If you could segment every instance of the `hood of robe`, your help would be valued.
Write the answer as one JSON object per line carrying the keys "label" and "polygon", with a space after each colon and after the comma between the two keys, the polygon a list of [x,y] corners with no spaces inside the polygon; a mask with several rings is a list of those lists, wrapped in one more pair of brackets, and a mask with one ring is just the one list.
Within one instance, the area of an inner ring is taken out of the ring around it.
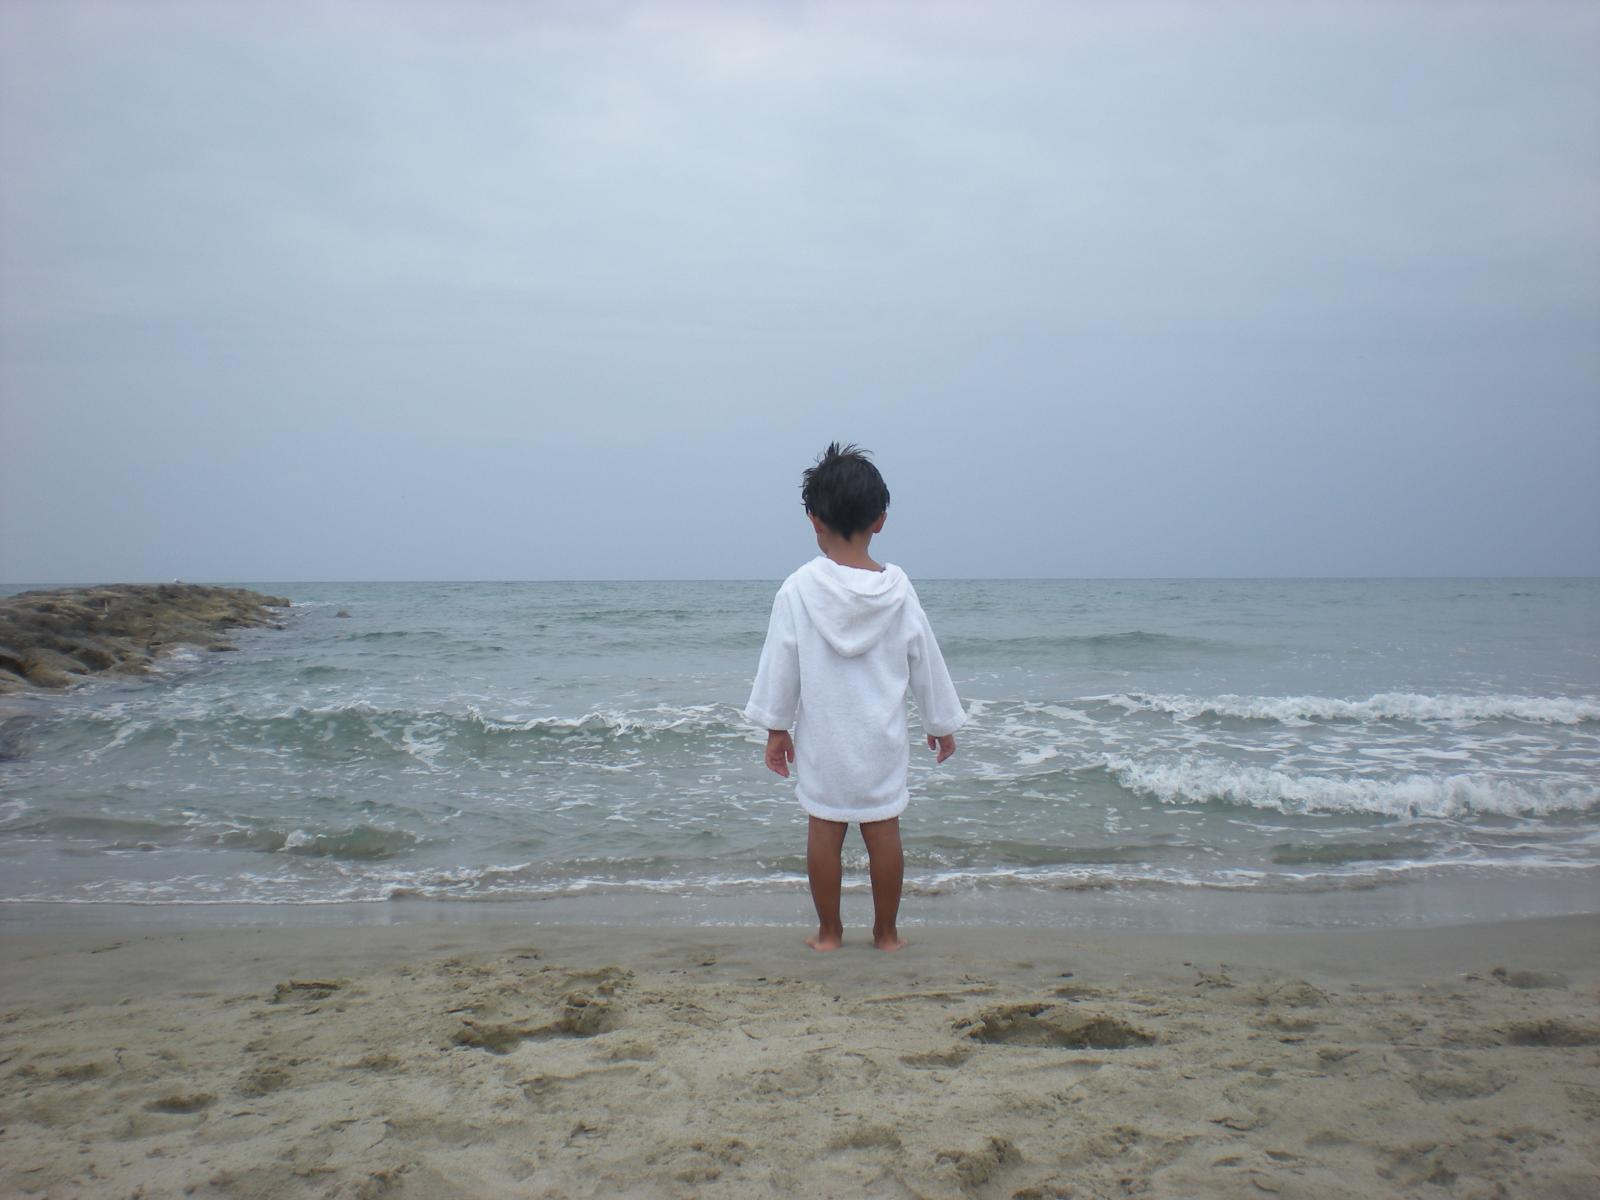
{"label": "hood of robe", "polygon": [[858,656],[873,647],[894,627],[911,592],[906,574],[893,564],[886,564],[880,572],[842,566],[819,554],[796,574],[796,591],[813,624],[837,653],[847,657]]}

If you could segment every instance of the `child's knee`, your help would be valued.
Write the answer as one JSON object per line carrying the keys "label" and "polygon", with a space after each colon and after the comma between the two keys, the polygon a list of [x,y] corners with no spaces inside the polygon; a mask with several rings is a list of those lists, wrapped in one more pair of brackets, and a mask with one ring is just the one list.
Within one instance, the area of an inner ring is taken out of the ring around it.
{"label": "child's knee", "polygon": [[898,816],[884,820],[873,822],[865,822],[860,825],[863,839],[867,847],[869,854],[876,848],[892,850],[899,845],[900,840]]}

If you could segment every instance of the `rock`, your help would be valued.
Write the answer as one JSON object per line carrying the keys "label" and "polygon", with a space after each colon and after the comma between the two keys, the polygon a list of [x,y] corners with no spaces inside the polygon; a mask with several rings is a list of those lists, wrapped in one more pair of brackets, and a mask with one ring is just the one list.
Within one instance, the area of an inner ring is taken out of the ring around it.
{"label": "rock", "polygon": [[347,610],[341,609],[334,614],[336,618],[350,618],[351,614]]}
{"label": "rock", "polygon": [[282,629],[269,609],[288,607],[291,601],[243,589],[183,584],[141,585],[122,584],[25,592],[0,599],[0,691],[22,690],[32,686],[63,688],[97,672],[136,673],[146,670],[154,654],[182,643],[232,650],[234,645],[218,637],[219,632],[234,627],[269,626]]}
{"label": "rock", "polygon": [[28,682],[38,687],[51,688],[65,688],[71,686],[75,681],[71,674],[44,666],[37,666],[30,669],[26,678]]}
{"label": "rock", "polygon": [[59,650],[41,646],[33,646],[24,651],[23,658],[24,669],[30,671],[41,666],[76,674],[90,674],[90,667],[80,660]]}
{"label": "rock", "polygon": [[92,671],[104,671],[116,666],[121,657],[107,646],[96,640],[77,643],[71,647],[70,654]]}
{"label": "rock", "polygon": [[0,669],[20,676],[26,673],[26,667],[21,653],[5,645],[0,645]]}
{"label": "rock", "polygon": [[55,688],[70,686],[74,681],[72,676],[90,674],[90,668],[79,660],[69,655],[47,647],[35,646],[24,651],[23,662],[27,679],[37,686]]}

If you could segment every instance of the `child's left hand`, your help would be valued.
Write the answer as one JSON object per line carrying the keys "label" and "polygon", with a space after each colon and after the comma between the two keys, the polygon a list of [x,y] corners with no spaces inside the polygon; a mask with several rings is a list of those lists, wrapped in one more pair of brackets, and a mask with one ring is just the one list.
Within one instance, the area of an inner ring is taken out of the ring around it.
{"label": "child's left hand", "polygon": [[928,749],[937,751],[936,764],[942,763],[955,754],[956,750],[956,742],[954,734],[937,736],[931,734],[927,736]]}
{"label": "child's left hand", "polygon": [[793,762],[795,756],[793,738],[787,730],[770,730],[768,736],[764,757],[766,767],[786,779],[789,775],[788,764]]}

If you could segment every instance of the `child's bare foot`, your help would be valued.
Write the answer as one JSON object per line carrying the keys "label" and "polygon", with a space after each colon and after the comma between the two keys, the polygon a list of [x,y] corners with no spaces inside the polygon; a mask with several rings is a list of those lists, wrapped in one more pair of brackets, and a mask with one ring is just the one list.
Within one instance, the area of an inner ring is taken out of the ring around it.
{"label": "child's bare foot", "polygon": [[893,928],[882,932],[874,930],[874,944],[877,949],[891,952],[900,950],[908,944],[905,939],[901,938]]}
{"label": "child's bare foot", "polygon": [[843,931],[842,927],[836,930],[831,930],[820,926],[817,933],[804,939],[806,944],[816,951],[823,952],[835,950],[841,947]]}

